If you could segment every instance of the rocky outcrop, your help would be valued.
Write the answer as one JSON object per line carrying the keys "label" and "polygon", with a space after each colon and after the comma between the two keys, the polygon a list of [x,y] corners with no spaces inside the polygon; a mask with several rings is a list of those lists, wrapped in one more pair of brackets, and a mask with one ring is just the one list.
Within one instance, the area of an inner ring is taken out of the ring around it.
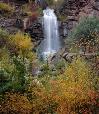
{"label": "rocky outcrop", "polygon": [[79,20],[84,17],[90,17],[94,16],[98,17],[99,15],[99,1],[97,0],[89,0],[91,1],[87,4],[89,5],[87,5],[81,9],[80,10],[78,17],[79,17]]}
{"label": "rocky outcrop", "polygon": [[[66,19],[62,24],[63,26],[64,24],[63,30],[61,31],[67,30],[67,32],[68,32],[77,25],[82,18],[86,17],[95,16],[99,17],[99,0],[65,0],[65,1],[62,5],[59,10],[59,14],[67,18]],[[64,33],[65,32],[61,33],[64,34]]]}
{"label": "rocky outcrop", "polygon": [[15,27],[15,21],[17,20],[13,19],[7,19],[9,18],[4,19],[6,18],[1,18],[0,21],[0,28],[2,28],[9,32],[10,33],[16,33],[18,30],[19,29]]}
{"label": "rocky outcrop", "polygon": [[44,38],[42,26],[42,21],[41,23],[40,19],[38,19],[34,21],[31,26],[28,27],[25,31],[25,32],[29,33],[32,38],[33,43],[34,42],[36,42],[40,43],[40,41]]}
{"label": "rocky outcrop", "polygon": [[91,0],[65,0],[65,1],[60,9],[60,14],[68,16],[67,19],[68,20],[78,21],[76,20],[78,19],[77,16],[79,13],[81,8],[85,7],[89,2]]}
{"label": "rocky outcrop", "polygon": [[47,0],[35,0],[35,3],[41,7],[42,9],[46,9],[46,8],[48,5],[46,1]]}

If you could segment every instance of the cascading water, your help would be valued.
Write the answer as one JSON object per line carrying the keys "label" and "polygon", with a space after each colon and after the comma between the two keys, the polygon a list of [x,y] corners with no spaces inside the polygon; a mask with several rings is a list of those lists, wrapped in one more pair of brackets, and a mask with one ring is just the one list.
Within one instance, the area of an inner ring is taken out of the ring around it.
{"label": "cascading water", "polygon": [[59,34],[58,29],[58,23],[57,18],[55,14],[53,9],[47,8],[45,8],[47,9],[42,12],[44,13],[43,20],[44,34],[44,40],[42,44],[42,54],[44,58],[49,57],[49,56],[55,54],[58,50],[59,52],[60,46]]}

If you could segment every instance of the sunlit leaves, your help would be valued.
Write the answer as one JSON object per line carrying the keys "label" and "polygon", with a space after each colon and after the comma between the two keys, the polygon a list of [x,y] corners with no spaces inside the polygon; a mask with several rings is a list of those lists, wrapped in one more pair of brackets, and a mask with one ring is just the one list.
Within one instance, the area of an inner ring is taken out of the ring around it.
{"label": "sunlit leaves", "polygon": [[5,3],[2,3],[1,1],[0,6],[0,10],[3,11],[1,10],[5,11],[10,12],[12,11],[12,7],[9,5]]}
{"label": "sunlit leaves", "polygon": [[59,114],[61,113],[64,114],[70,112],[74,112],[76,111],[72,109],[74,109],[78,106],[79,108],[79,106],[83,106],[83,104],[87,104],[90,100],[90,96],[88,94],[89,91],[93,90],[92,81],[90,77],[91,75],[89,67],[88,67],[86,62],[83,61],[83,59],[77,59],[77,60],[75,59],[67,68],[63,74],[59,76],[58,80],[55,80],[51,81],[52,86],[52,90],[50,91],[53,91],[55,95],[54,96],[54,97],[59,104],[59,106],[57,110]]}
{"label": "sunlit leaves", "polygon": [[29,36],[28,35],[24,35],[24,34],[18,32],[16,35],[12,36],[12,39],[15,44],[16,44],[19,49],[24,51],[25,50],[31,50],[33,47],[33,45]]}
{"label": "sunlit leaves", "polygon": [[30,114],[30,113],[32,109],[32,107],[29,101],[25,95],[22,95],[18,93],[17,94],[15,93],[7,93],[5,96],[5,100],[3,101],[1,106],[0,109],[0,113],[5,113],[6,114],[11,113],[12,114],[16,113],[21,114]]}

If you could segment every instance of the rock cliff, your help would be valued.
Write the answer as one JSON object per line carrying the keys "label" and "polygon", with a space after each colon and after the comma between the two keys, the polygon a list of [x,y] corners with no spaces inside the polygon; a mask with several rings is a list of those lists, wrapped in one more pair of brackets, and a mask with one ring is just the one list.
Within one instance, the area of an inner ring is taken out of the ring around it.
{"label": "rock cliff", "polygon": [[[63,28],[62,26],[63,30],[62,31],[64,32],[64,29],[68,30],[66,31],[68,32],[77,25],[82,18],[87,17],[94,16],[99,17],[99,0],[64,0],[64,2],[61,6],[59,10],[59,15],[61,15],[65,17],[66,17],[63,23],[62,22]],[[65,35],[64,34],[64,33],[61,34]],[[66,35],[67,37],[67,34]]]}

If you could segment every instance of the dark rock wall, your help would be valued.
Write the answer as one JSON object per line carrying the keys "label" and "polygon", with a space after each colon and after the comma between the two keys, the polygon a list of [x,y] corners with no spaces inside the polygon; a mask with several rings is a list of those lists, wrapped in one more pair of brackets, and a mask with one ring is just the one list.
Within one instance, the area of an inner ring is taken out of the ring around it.
{"label": "dark rock wall", "polygon": [[[66,20],[62,21],[59,21],[59,25],[60,37],[62,38],[66,38],[71,30],[76,26],[83,17],[94,16],[95,16],[99,17],[99,0],[64,0],[63,4],[58,8],[58,12],[57,17],[58,15],[62,15],[64,16]],[[39,42],[44,38],[43,35],[42,23],[38,20],[40,19],[34,19],[34,16],[30,17],[27,17],[27,14],[23,14],[21,11],[21,4],[23,3],[17,2],[19,3],[14,2],[15,8],[15,10],[12,16],[13,17],[7,18],[3,18],[5,17],[0,18],[0,27],[7,29],[10,33],[14,33],[18,31],[18,29],[21,30],[28,32],[31,36],[33,41],[35,41]],[[16,0],[0,0],[1,1],[9,2],[11,3]],[[45,2],[43,2],[45,0],[42,0],[42,2],[42,3],[39,4],[45,7],[46,6],[47,6]],[[35,10],[34,8],[36,4],[35,5],[31,4],[33,12]],[[25,2],[27,2],[26,0]],[[27,18],[29,19],[26,19]]]}
{"label": "dark rock wall", "polygon": [[30,34],[32,38],[33,43],[34,42],[37,41],[38,42],[42,40],[43,38],[43,34],[42,23],[38,21],[40,20],[38,19],[34,21],[31,25],[32,26],[30,26],[24,31]]}
{"label": "dark rock wall", "polygon": [[[65,26],[61,28],[64,30],[60,30],[63,31],[65,30],[63,29],[66,29],[68,33],[73,29],[71,28],[74,28],[79,22],[82,18],[86,17],[95,16],[99,17],[99,0],[65,0],[61,7],[60,7],[59,11],[59,15],[62,15],[66,17],[66,19],[62,24],[62,26]],[[64,36],[64,32],[60,33]]]}

